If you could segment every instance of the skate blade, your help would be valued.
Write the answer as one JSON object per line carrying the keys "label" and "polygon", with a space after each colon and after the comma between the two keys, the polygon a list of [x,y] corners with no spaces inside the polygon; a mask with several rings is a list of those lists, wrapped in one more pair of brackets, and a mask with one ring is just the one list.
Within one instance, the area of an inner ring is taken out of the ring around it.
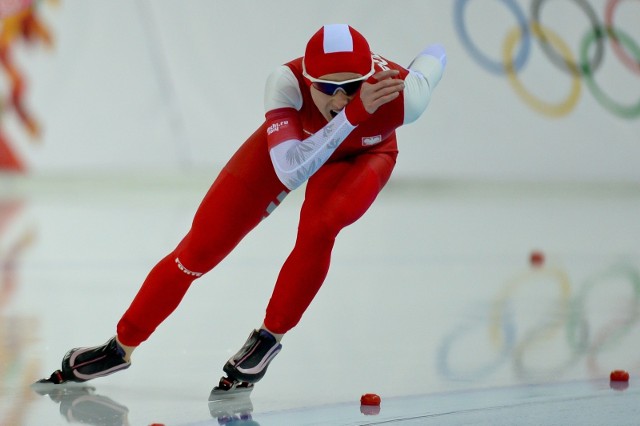
{"label": "skate blade", "polygon": [[44,394],[56,389],[68,389],[87,388],[91,388],[82,382],[64,381],[60,381],[61,376],[56,377],[57,370],[51,376],[47,378],[43,378],[31,384],[30,388],[39,393]]}
{"label": "skate blade", "polygon": [[249,396],[254,387],[253,384],[239,384],[234,386],[230,389],[221,388],[217,386],[213,388],[210,394],[208,401],[210,402],[223,401],[233,399],[249,398]]}
{"label": "skate blade", "polygon": [[76,382],[68,382],[56,383],[49,381],[46,379],[42,379],[42,380],[32,383],[30,387],[33,391],[41,395],[49,395],[53,393],[76,393],[79,391],[88,391],[90,392],[95,391],[95,387],[87,385],[86,383]]}

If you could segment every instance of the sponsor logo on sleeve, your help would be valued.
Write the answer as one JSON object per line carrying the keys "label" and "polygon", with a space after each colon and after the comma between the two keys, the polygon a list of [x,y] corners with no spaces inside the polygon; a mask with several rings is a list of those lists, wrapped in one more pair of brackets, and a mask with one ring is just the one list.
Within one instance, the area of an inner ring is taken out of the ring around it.
{"label": "sponsor logo on sleeve", "polygon": [[375,135],[377,136],[363,137],[362,140],[362,145],[365,146],[369,146],[377,144],[381,142],[382,140],[381,135]]}
{"label": "sponsor logo on sleeve", "polygon": [[288,124],[288,120],[281,120],[283,121],[276,122],[270,125],[267,129],[267,134],[270,135],[273,133],[278,132],[282,127],[286,127],[289,123]]}

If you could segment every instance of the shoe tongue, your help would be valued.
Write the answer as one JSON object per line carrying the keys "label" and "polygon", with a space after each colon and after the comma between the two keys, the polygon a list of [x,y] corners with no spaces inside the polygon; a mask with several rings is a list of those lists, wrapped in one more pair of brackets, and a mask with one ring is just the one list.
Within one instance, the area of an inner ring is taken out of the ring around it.
{"label": "shoe tongue", "polygon": [[124,358],[126,355],[126,353],[124,349],[119,345],[117,341],[114,340],[110,346],[113,346],[117,355],[121,356],[124,360]]}

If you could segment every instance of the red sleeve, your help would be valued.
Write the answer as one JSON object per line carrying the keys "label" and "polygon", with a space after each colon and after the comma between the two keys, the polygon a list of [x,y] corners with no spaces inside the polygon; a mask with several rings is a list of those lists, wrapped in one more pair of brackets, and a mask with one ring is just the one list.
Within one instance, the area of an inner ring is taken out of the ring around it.
{"label": "red sleeve", "polygon": [[304,134],[298,113],[294,108],[281,108],[269,111],[265,114],[267,125],[266,129],[267,135],[268,148],[270,149],[283,142],[289,140],[298,140],[300,141],[304,139]]}

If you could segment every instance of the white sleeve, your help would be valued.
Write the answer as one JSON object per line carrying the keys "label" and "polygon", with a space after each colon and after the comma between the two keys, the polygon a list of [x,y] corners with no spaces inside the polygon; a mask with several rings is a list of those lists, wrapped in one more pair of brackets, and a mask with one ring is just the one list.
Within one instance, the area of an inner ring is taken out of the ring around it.
{"label": "white sleeve", "polygon": [[424,49],[411,63],[408,68],[410,72],[405,79],[404,100],[404,107],[405,111],[404,120],[404,124],[410,123],[416,120],[425,110],[431,98],[431,94],[440,81],[446,64],[446,54],[442,45],[431,45]]}
{"label": "white sleeve", "polygon": [[[348,120],[343,110],[320,130],[302,141],[295,139],[285,140],[272,147],[269,152],[274,169],[280,181],[292,191],[303,183],[323,165],[338,147],[355,128]],[[280,66],[267,78],[264,102],[267,118],[269,118],[269,112],[284,108],[302,109],[303,100],[298,81],[288,66]],[[281,126],[289,126],[286,118],[282,120],[276,118],[267,129],[267,135],[280,131]]]}
{"label": "white sleeve", "polygon": [[277,176],[288,189],[293,190],[309,179],[329,158],[344,140],[356,127],[348,122],[344,109],[320,130],[302,141],[294,139],[287,140],[276,145],[269,151],[272,163]]}

